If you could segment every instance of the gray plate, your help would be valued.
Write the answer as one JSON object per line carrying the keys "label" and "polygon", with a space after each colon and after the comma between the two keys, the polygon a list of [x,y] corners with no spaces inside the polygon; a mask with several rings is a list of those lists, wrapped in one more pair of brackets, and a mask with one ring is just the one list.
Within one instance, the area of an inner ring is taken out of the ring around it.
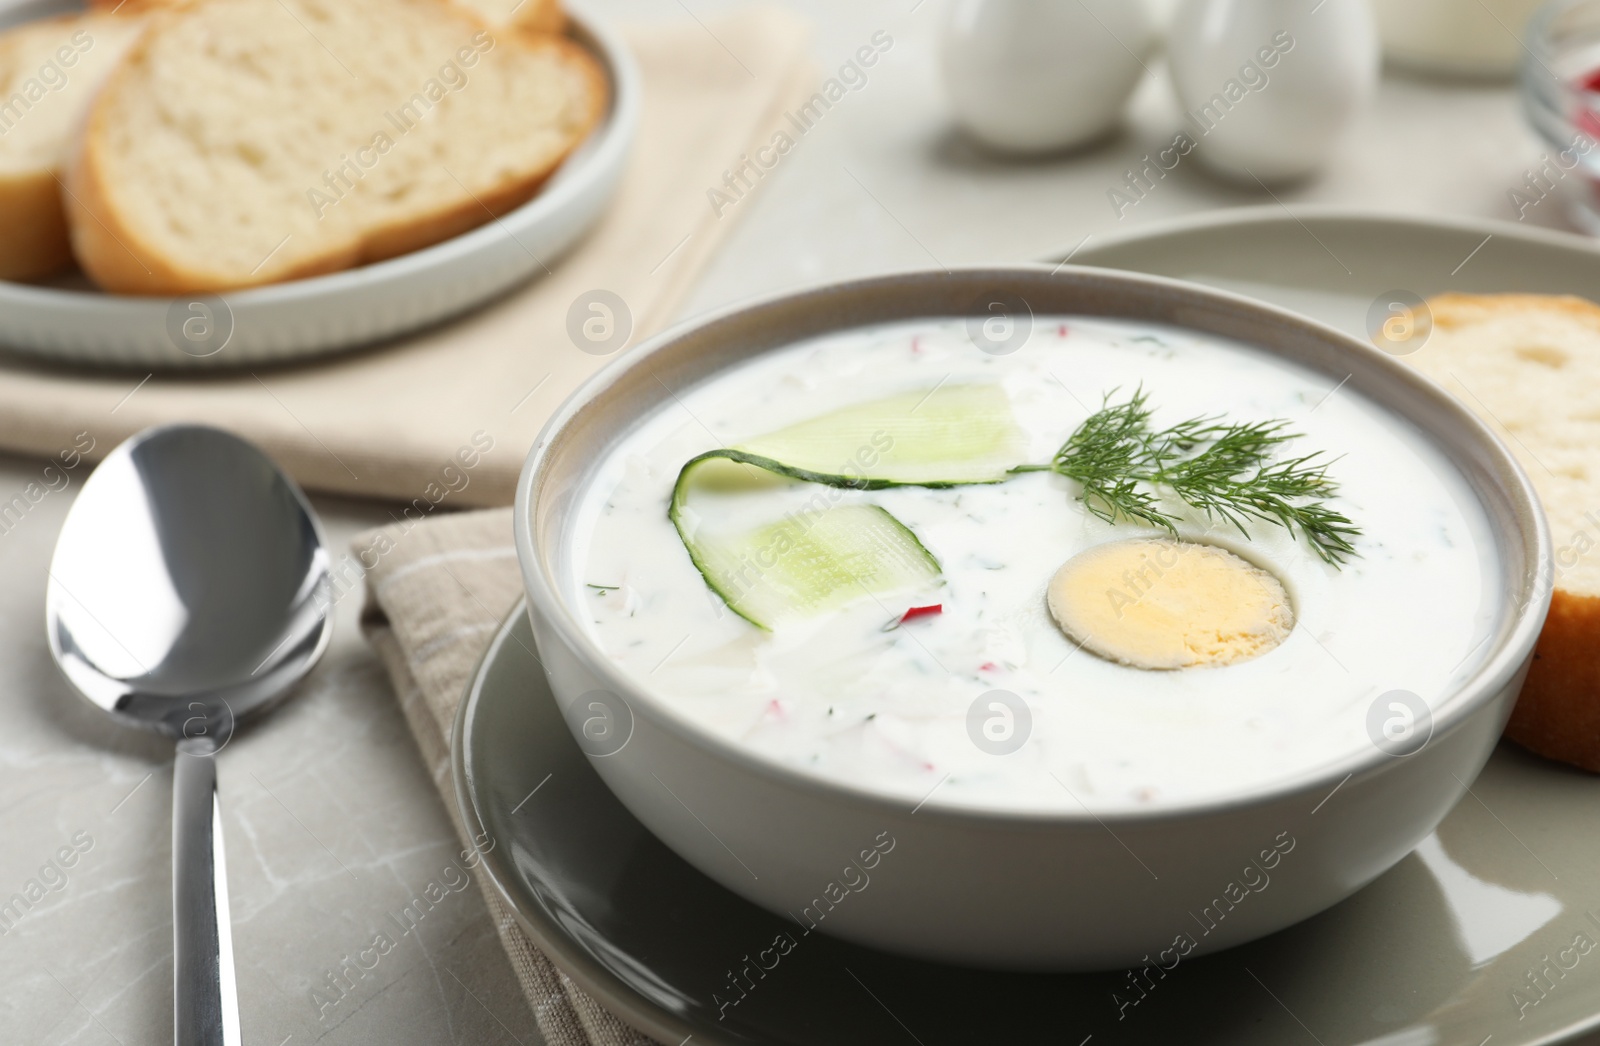
{"label": "gray plate", "polygon": [[[833,1046],[991,1042],[1074,1044],[1197,1043],[1421,1046],[1555,1043],[1600,1026],[1600,780],[1501,746],[1465,800],[1419,850],[1365,890],[1333,909],[1275,936],[1153,976],[1140,995],[1127,974],[1046,976],[984,973],[898,958],[813,935],[756,979],[742,1000],[719,1010],[729,975],[792,926],[723,890],[666,849],[618,804],[576,747],[544,681],[520,606],[495,638],[459,711],[452,742],[462,817],[497,840],[484,866],[533,940],[578,983],[626,1020],[669,1044],[777,1043]],[[1078,250],[1073,261],[1174,275],[1250,293],[1360,332],[1371,303],[1396,290],[1532,290],[1579,293],[1600,290],[1600,255],[1579,239],[1503,225],[1426,223],[1364,215],[1252,210],[1146,232]],[[1580,933],[1594,950],[1572,949]]]}
{"label": "gray plate", "polygon": [[1122,1012],[1114,999],[1138,999],[1126,974],[1044,976],[979,972],[903,959],[818,936],[806,937],[718,1020],[728,971],[794,928],[696,872],[626,812],[576,748],[534,655],[525,609],[520,604],[492,642],[459,711],[452,746],[458,798],[465,822],[496,840],[483,865],[534,942],[567,974],[624,1019],[668,1044],[1284,1044],[1556,1043],[1600,1023],[1600,947],[1557,977],[1521,1018],[1512,990],[1525,985],[1529,967],[1555,961],[1579,932],[1600,943],[1600,782],[1502,745],[1473,789],[1425,846],[1362,892],[1326,913],[1264,940],[1178,967]]}
{"label": "gray plate", "polygon": [[1071,262],[1185,279],[1261,299],[1363,336],[1375,301],[1381,311],[1395,291],[1426,297],[1446,290],[1473,293],[1514,292],[1600,296],[1600,250],[1593,239],[1496,221],[1430,219],[1330,208],[1255,207],[1220,211],[1114,236],[1091,236],[1071,256]]}

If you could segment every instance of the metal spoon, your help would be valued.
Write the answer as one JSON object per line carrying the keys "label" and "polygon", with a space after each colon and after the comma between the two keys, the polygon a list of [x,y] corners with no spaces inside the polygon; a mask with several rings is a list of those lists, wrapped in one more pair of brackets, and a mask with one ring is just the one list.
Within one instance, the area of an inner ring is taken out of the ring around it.
{"label": "metal spoon", "polygon": [[256,447],[219,429],[183,423],[149,429],[120,444],[92,473],[69,512],[54,550],[46,601],[46,624],[52,656],[79,693],[119,721],[163,733],[177,742],[173,801],[175,1040],[176,1046],[239,1046],[240,1037],[214,756],[228,742],[237,723],[274,705],[318,660],[330,640],[329,567],[319,527],[301,491]]}

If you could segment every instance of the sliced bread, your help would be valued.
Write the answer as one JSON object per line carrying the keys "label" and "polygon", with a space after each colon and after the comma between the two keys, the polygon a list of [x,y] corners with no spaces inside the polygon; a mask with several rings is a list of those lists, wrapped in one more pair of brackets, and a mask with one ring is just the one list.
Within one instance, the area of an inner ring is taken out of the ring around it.
{"label": "sliced bread", "polygon": [[1517,294],[1481,295],[1446,294],[1431,299],[1432,330],[1420,350],[1402,358],[1439,382],[1499,433],[1531,478],[1549,518],[1555,551],[1553,564],[1554,600],[1526,683],[1507,728],[1507,737],[1542,755],[1600,772],[1600,455],[1600,306],[1580,298]]}
{"label": "sliced bread", "polygon": [[92,14],[49,19],[22,25],[0,34],[0,279],[29,279],[47,276],[68,266],[71,257],[60,183],[69,140],[78,127],[96,88],[135,38],[142,24],[137,18]]}
{"label": "sliced bread", "polygon": [[605,105],[606,83],[593,56],[564,38],[493,28],[467,9],[442,0],[208,0],[149,13],[149,27],[106,82],[91,108],[66,182],[73,249],[82,268],[105,289],[126,293],[167,294],[218,291],[324,273],[414,250],[484,223],[527,200],[596,123]]}
{"label": "sliced bread", "polygon": [[[558,0],[458,0],[492,25],[501,26],[513,26],[535,32],[559,33],[566,27],[566,16]],[[174,7],[194,0],[89,0],[90,10],[128,13],[162,7]]]}

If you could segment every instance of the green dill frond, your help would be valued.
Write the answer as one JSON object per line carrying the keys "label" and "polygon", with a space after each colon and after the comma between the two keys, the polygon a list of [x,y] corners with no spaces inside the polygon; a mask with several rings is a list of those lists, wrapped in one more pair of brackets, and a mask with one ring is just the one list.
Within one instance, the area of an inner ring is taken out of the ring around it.
{"label": "green dill frond", "polygon": [[1352,540],[1362,532],[1350,519],[1325,504],[1337,494],[1337,484],[1326,474],[1330,462],[1319,454],[1274,461],[1274,455],[1299,436],[1284,419],[1252,423],[1225,423],[1220,416],[1199,416],[1160,430],[1152,429],[1148,396],[1140,387],[1123,403],[1112,403],[1108,392],[1100,409],[1078,426],[1053,458],[1050,469],[1081,484],[1080,499],[1088,511],[1107,522],[1132,519],[1176,534],[1176,518],[1160,509],[1161,493],[1168,493],[1213,521],[1232,526],[1248,539],[1251,520],[1281,525],[1305,541],[1322,560],[1337,566],[1356,552]]}

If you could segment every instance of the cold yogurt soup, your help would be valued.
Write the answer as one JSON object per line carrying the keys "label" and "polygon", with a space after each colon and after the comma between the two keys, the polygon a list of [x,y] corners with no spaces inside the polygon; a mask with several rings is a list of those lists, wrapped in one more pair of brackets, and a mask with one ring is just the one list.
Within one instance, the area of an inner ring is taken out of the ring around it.
{"label": "cold yogurt soup", "polygon": [[941,318],[846,331],[762,355],[674,396],[622,437],[593,469],[575,526],[567,595],[601,649],[641,687],[713,735],[804,772],[915,802],[1008,810],[1113,811],[1246,793],[1352,755],[1412,725],[1403,691],[1436,709],[1478,665],[1503,610],[1490,523],[1462,476],[1418,430],[1326,376],[1210,334],[1103,319],[1039,316],[1023,346],[1005,355],[981,351],[962,320]]}

